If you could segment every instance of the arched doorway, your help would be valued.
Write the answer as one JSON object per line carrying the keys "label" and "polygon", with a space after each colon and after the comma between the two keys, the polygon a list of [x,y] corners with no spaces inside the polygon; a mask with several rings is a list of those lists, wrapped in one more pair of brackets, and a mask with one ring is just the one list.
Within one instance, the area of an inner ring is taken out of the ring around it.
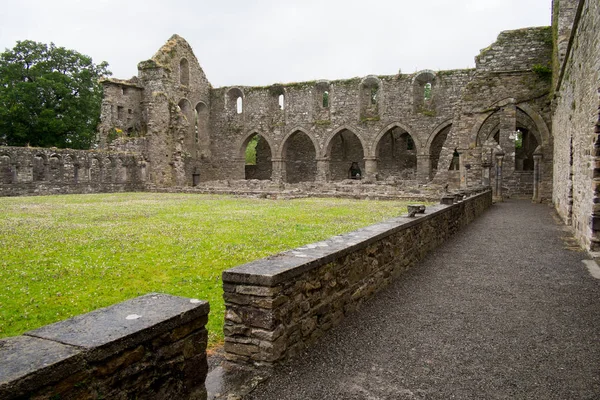
{"label": "arched doorway", "polygon": [[435,176],[439,167],[439,161],[442,150],[450,132],[452,125],[448,125],[439,131],[434,138],[431,143],[429,151],[430,156],[431,168],[431,177]]}
{"label": "arched doorway", "polygon": [[356,162],[362,172],[362,176],[364,176],[365,167],[364,162],[364,150],[361,142],[357,135],[348,129],[344,129],[333,136],[328,145],[327,154],[329,159],[330,179],[334,181],[349,179],[349,170],[353,162]]}
{"label": "arched doorway", "polygon": [[243,157],[245,160],[245,179],[270,180],[272,175],[272,154],[270,146],[267,140],[262,136],[256,133],[249,136],[244,142],[242,149]]}
{"label": "arched doorway", "polygon": [[395,178],[405,180],[412,180],[416,179],[417,165],[417,150],[415,142],[410,134],[400,127],[397,126],[390,129],[382,136],[377,145],[378,169],[379,178],[384,179]]}
{"label": "arched doorway", "polygon": [[315,145],[309,136],[305,133],[301,131],[296,131],[288,137],[283,146],[283,157],[285,161],[285,177],[286,182],[291,183],[315,181],[317,172],[316,151]]}

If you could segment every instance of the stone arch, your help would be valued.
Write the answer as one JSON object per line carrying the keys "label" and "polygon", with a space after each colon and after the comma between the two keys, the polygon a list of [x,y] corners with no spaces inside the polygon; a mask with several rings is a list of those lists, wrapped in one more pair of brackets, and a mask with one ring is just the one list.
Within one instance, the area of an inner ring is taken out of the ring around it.
{"label": "stone arch", "polygon": [[[245,179],[249,179],[270,180],[272,176],[272,159],[273,151],[272,140],[268,137],[260,133],[256,130],[252,130],[249,134],[247,134],[239,146],[239,158],[244,160],[245,168]],[[249,154],[247,146],[254,146],[254,162],[248,159]]]}
{"label": "stone arch", "polygon": [[402,179],[416,179],[417,167],[417,157],[420,147],[418,141],[403,127],[397,124],[390,124],[388,129],[379,134],[375,143],[375,155],[377,158],[378,176],[383,179],[399,178]]}
{"label": "stone arch", "polygon": [[196,158],[208,157],[210,152],[210,137],[209,133],[210,111],[206,103],[201,101],[196,104],[194,111],[195,118],[194,129],[194,143],[197,147],[197,150],[202,154],[195,154]]}
{"label": "stone arch", "polygon": [[417,150],[418,154],[422,154],[423,151],[422,146],[418,138],[413,134],[413,130],[411,127],[400,122],[394,122],[389,124],[379,132],[377,136],[371,144],[367,157],[377,157],[377,149],[380,141],[383,136],[390,130],[396,127],[401,129],[409,134],[414,142]]}
{"label": "stone arch", "polygon": [[316,180],[317,168],[317,157],[319,148],[314,137],[302,129],[297,129],[290,132],[282,142],[281,151],[282,157],[285,162],[285,173],[283,174],[286,182],[291,183],[303,182]]}
{"label": "stone arch", "polygon": [[329,110],[331,103],[331,83],[326,80],[321,80],[316,83],[315,88],[315,104],[317,110]]}
{"label": "stone arch", "polygon": [[518,104],[517,108],[522,110],[527,116],[532,119],[535,124],[540,135],[541,142],[539,144],[540,146],[545,147],[549,144],[550,140],[550,132],[548,127],[546,123],[540,114],[527,104],[523,103],[524,104]]}
{"label": "stone arch", "polygon": [[89,174],[89,178],[90,182],[94,183],[98,183],[102,182],[103,178],[102,173],[102,162],[100,158],[96,157],[92,157],[90,161]]}
{"label": "stone arch", "polygon": [[343,127],[336,130],[327,140],[324,146],[323,152],[323,156],[329,160],[329,175],[332,180],[340,180],[349,179],[348,172],[353,162],[357,162],[362,172],[366,170],[364,161],[366,150],[365,140],[354,130],[347,127]]}
{"label": "stone arch", "polygon": [[59,181],[63,179],[63,161],[62,156],[56,153],[52,153],[48,159],[48,163],[50,178],[50,180],[55,181]]}
{"label": "stone arch", "polygon": [[425,150],[429,156],[429,160],[431,167],[431,172],[430,176],[434,176],[439,167],[440,156],[445,143],[450,133],[452,125],[452,120],[448,119],[436,127],[430,135],[425,146]]}
{"label": "stone arch", "polygon": [[190,101],[186,98],[182,98],[178,103],[178,106],[182,114],[185,118],[185,125],[184,123],[185,131],[183,141],[186,151],[191,154],[195,154],[195,111]]}
{"label": "stone arch", "polygon": [[41,153],[37,153],[33,159],[33,181],[43,181],[47,180],[47,158],[45,154]]}
{"label": "stone arch", "polygon": [[74,183],[75,181],[75,164],[71,155],[66,155],[63,159],[63,178],[65,182],[70,183]]}
{"label": "stone arch", "polygon": [[242,114],[245,106],[244,103],[244,93],[239,87],[233,87],[226,91],[225,100],[225,107],[227,111],[233,114]]}
{"label": "stone arch", "polygon": [[105,183],[110,183],[114,182],[114,161],[115,160],[110,157],[105,157],[102,161],[103,179]]}
{"label": "stone arch", "polygon": [[413,79],[413,103],[416,112],[427,110],[432,112],[435,108],[434,100],[435,96],[436,74],[433,70],[423,70],[416,73]]}
{"label": "stone arch", "polygon": [[181,58],[179,66],[179,70],[180,84],[185,86],[189,86],[190,76],[190,72],[189,63],[187,59],[185,58]]}
{"label": "stone arch", "polygon": [[127,164],[121,157],[114,159],[115,174],[114,172],[115,179],[113,180],[117,183],[125,183],[128,181],[128,177]]}
{"label": "stone arch", "polygon": [[12,161],[10,155],[6,153],[0,153],[0,183],[9,184],[14,183],[14,176],[13,169],[11,161]]}
{"label": "stone arch", "polygon": [[320,151],[321,147],[320,148],[319,142],[313,133],[301,127],[295,127],[288,132],[281,141],[280,147],[276,153],[275,158],[284,158],[284,146],[287,141],[293,134],[297,132],[301,132],[308,136],[312,142],[316,151],[317,156],[321,155]]}
{"label": "stone arch", "polygon": [[382,82],[377,76],[369,75],[362,80],[359,86],[359,93],[360,115],[361,120],[373,118],[378,118],[380,114],[380,106],[382,102]]}

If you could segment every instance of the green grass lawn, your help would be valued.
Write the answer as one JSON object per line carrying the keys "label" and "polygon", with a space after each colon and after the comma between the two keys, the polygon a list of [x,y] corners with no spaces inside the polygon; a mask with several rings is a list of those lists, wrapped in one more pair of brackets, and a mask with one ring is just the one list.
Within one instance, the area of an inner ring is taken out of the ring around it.
{"label": "green grass lawn", "polygon": [[211,345],[221,341],[224,307],[222,297],[221,272],[226,269],[288,249],[307,244],[378,222],[406,212],[405,203],[388,201],[364,201],[337,199],[267,200],[191,194],[165,194],[129,193],[123,194],[78,195],[37,197],[0,198],[0,337],[13,336],[38,327],[151,292],[161,292],[210,301],[211,311],[208,327]]}

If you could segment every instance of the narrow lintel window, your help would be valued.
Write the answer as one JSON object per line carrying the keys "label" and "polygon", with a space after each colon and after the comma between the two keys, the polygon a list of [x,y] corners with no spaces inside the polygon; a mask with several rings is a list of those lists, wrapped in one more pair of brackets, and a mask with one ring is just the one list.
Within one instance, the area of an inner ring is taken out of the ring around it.
{"label": "narrow lintel window", "polygon": [[241,114],[243,110],[243,101],[241,96],[239,96],[236,101],[236,108],[237,114]]}
{"label": "narrow lintel window", "polygon": [[180,60],[180,84],[183,85],[188,86],[189,84],[190,73],[189,68],[189,64],[188,62],[185,58]]}
{"label": "narrow lintel window", "polygon": [[283,110],[285,106],[285,102],[284,95],[282,94],[280,94],[278,98],[279,109]]}
{"label": "narrow lintel window", "polygon": [[329,93],[328,91],[324,91],[323,93],[322,100],[322,104],[323,108],[328,108],[329,106]]}
{"label": "narrow lintel window", "polygon": [[424,100],[427,101],[431,100],[432,94],[432,84],[428,82],[424,86]]}
{"label": "narrow lintel window", "polygon": [[124,107],[122,106],[117,106],[117,119],[119,120],[123,120],[124,116]]}
{"label": "narrow lintel window", "polygon": [[371,87],[370,94],[370,101],[372,105],[378,104],[377,103],[378,91],[378,87]]}

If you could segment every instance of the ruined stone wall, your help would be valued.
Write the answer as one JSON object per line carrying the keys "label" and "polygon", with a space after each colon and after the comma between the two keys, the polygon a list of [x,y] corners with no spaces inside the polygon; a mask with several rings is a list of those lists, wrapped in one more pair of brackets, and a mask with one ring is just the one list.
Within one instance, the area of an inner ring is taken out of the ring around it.
{"label": "ruined stone wall", "polygon": [[[351,162],[356,161],[361,164],[361,169],[366,169],[365,158],[377,159],[378,153],[378,144],[385,133],[393,129],[399,129],[409,134],[415,142],[415,153],[427,155],[432,137],[445,127],[450,125],[463,89],[473,74],[472,70],[436,72],[426,71],[410,75],[382,76],[333,81],[320,81],[273,85],[268,87],[229,87],[212,90],[211,129],[214,147],[212,151],[215,174],[214,179],[243,179],[243,162],[239,155],[249,136],[258,133],[267,138],[274,160],[281,160],[281,171],[274,169],[274,178],[297,180],[306,175],[308,180],[323,179],[345,179]],[[301,132],[306,137],[301,141],[314,148],[300,160],[293,157],[302,150],[286,142],[294,139]],[[357,144],[346,149],[345,157],[339,140],[341,135]],[[424,101],[424,86],[428,83],[432,84],[431,99]],[[303,167],[308,163],[312,164],[310,175],[301,169],[293,168],[296,164]],[[322,170],[314,171],[319,160],[328,160]],[[241,113],[237,110],[236,98],[241,96],[243,105]],[[375,85],[375,104],[371,104],[371,92]],[[279,100],[281,94],[284,98],[282,109]],[[327,92],[327,105],[322,99]]]}
{"label": "ruined stone wall", "polygon": [[260,365],[277,363],[297,355],[338,324],[366,300],[424,257],[428,252],[446,240],[485,211],[492,203],[491,191],[482,192],[453,205],[440,205],[428,207],[424,215],[413,219],[400,217],[353,232],[299,248],[228,270],[223,272],[223,283],[226,311],[224,331],[226,358],[234,362]]}
{"label": "ruined stone wall", "polygon": [[[525,129],[535,137],[543,154],[541,164],[541,199],[550,200],[552,193],[552,174],[553,138],[550,129],[550,107],[551,75],[549,67],[552,53],[552,34],[549,26],[501,32],[496,43],[484,50],[477,59],[476,73],[463,92],[460,107],[440,156],[435,182],[442,183],[453,181],[448,170],[452,160],[454,148],[458,148],[460,155],[460,185],[482,181],[484,163],[489,162],[492,167],[490,173],[494,184],[495,155],[501,152],[505,154],[503,165],[504,185],[508,195],[520,195],[532,193],[528,188],[523,193],[525,175],[515,171],[516,133],[518,129]],[[498,140],[493,139],[496,132]]]}
{"label": "ruined stone wall", "polygon": [[593,0],[581,0],[575,21],[574,30],[564,62],[559,71],[561,78],[556,89],[555,108],[552,121],[556,144],[554,152],[554,189],[553,200],[559,214],[574,230],[577,236],[586,247],[595,251],[600,250],[600,212],[598,208],[600,191],[598,166],[600,154],[599,128],[600,82],[600,4]]}
{"label": "ruined stone wall", "polygon": [[144,190],[146,178],[146,163],[137,154],[97,150],[91,151],[48,148],[34,148],[0,147],[0,196],[7,196],[53,194],[84,193],[134,191]]}
{"label": "ruined stone wall", "polygon": [[0,340],[0,398],[6,400],[35,399],[206,399],[207,395],[204,383],[208,369],[206,357],[207,333],[205,327],[209,310],[208,302],[160,294],[150,294],[29,332],[23,335]]}
{"label": "ruined stone wall", "polygon": [[[246,179],[270,179],[276,182],[340,181],[348,178],[348,171],[352,162],[359,163],[364,181],[384,180],[397,181],[408,180],[427,183],[436,175],[436,183],[456,182],[460,187],[482,182],[483,143],[473,131],[506,104],[515,105],[502,119],[503,127],[499,148],[505,151],[508,164],[515,162],[514,137],[520,126],[531,130],[545,151],[543,181],[551,183],[551,135],[545,126],[549,119],[547,103],[543,96],[549,93],[549,78],[540,76],[551,63],[552,41],[550,28],[530,28],[521,30],[502,32],[495,43],[477,57],[477,68],[473,70],[437,71],[426,70],[415,73],[336,80],[278,84],[262,87],[236,86],[212,89],[187,42],[175,34],[150,60],[140,63],[138,77],[127,81],[110,80],[105,83],[107,97],[103,111],[103,121],[113,121],[114,108],[126,103],[121,92],[127,84],[137,91],[141,87],[141,112],[131,111],[140,127],[141,138],[122,137],[112,141],[111,149],[138,151],[149,164],[149,182],[156,187],[177,187],[195,185],[201,181]],[[264,138],[263,161],[272,165],[245,166],[244,152],[251,138],[257,134]],[[462,151],[459,180],[448,172],[454,147]],[[513,176],[514,165],[505,171],[508,191],[521,192],[521,176]]]}
{"label": "ruined stone wall", "polygon": [[130,81],[126,81],[114,79],[107,79],[102,81],[103,91],[103,96],[100,123],[98,127],[98,143],[100,148],[106,148],[114,141],[121,138],[133,138],[145,136],[146,125],[143,117],[142,98],[143,87],[139,86],[139,81],[135,78]]}

